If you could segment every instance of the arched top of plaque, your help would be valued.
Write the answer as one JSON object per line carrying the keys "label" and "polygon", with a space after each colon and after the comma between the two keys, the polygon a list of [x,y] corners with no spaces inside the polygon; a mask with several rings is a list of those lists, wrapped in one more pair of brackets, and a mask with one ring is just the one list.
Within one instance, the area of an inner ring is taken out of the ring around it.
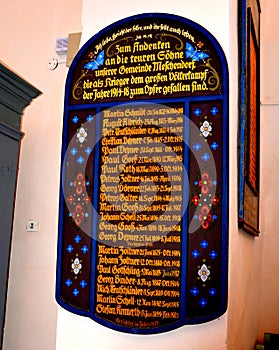
{"label": "arched top of plaque", "polygon": [[185,325],[207,322],[221,316],[227,309],[228,198],[228,70],[225,56],[218,42],[208,31],[193,21],[171,14],[149,13],[126,18],[107,27],[91,38],[78,52],[70,68],[66,82],[63,131],[58,243],[56,296],[57,302],[69,311],[86,316],[105,326],[123,332],[145,334],[165,332]]}
{"label": "arched top of plaque", "polygon": [[189,96],[206,96],[219,95],[225,92],[227,67],[223,52],[218,42],[208,31],[194,22],[178,16],[158,13],[154,14],[143,14],[124,19],[102,30],[88,41],[79,51],[72,64],[68,75],[66,100],[69,105],[77,105],[121,101],[150,100],[182,97]]}

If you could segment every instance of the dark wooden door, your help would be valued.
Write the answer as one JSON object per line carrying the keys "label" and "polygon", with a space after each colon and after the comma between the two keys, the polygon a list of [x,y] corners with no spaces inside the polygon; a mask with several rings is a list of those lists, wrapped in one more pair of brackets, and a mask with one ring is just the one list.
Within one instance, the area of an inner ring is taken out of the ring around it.
{"label": "dark wooden door", "polygon": [[20,142],[23,135],[21,131],[21,119],[23,110],[32,100],[40,94],[40,91],[35,88],[17,75],[6,66],[0,62],[0,346],[2,346],[5,324],[5,315],[9,273],[10,252],[11,246],[14,207],[16,195],[16,184]]}
{"label": "dark wooden door", "polygon": [[17,167],[18,152],[19,146],[20,134],[13,132],[5,126],[0,124],[0,215],[0,255],[1,259],[0,268],[0,312],[1,328],[2,330],[1,335],[3,334],[6,298],[9,264],[10,248],[12,228],[14,204],[15,191]]}

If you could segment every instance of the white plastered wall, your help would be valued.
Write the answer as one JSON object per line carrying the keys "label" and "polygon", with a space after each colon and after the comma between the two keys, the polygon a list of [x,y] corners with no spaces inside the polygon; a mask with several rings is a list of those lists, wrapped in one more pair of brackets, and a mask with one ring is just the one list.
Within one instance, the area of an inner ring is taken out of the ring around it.
{"label": "white plastered wall", "polygon": [[263,254],[261,276],[262,293],[261,302],[260,327],[260,335],[264,332],[279,333],[279,279],[275,276],[274,272],[279,264],[279,253],[278,215],[279,195],[279,179],[278,175],[279,169],[278,136],[279,114],[279,73],[278,69],[279,53],[279,43],[278,39],[279,25],[278,17],[279,9],[279,3],[275,0],[270,1],[262,0],[262,17],[261,76],[262,81],[261,116],[261,159],[262,163],[261,170],[261,208],[262,212],[261,219],[262,234],[261,239],[263,243]]}

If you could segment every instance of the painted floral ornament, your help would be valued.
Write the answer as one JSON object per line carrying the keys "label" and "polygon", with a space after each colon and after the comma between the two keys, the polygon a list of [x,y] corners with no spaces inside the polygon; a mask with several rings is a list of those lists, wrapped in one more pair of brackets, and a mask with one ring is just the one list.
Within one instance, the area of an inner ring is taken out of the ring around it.
{"label": "painted floral ornament", "polygon": [[200,128],[200,130],[202,134],[204,137],[208,137],[209,136],[211,131],[212,131],[212,127],[211,126],[207,120],[205,120]]}
{"label": "painted floral ornament", "polygon": [[82,267],[82,266],[79,259],[77,257],[72,264],[71,266],[73,270],[74,274],[76,274],[77,275],[80,271]]}
{"label": "painted floral ornament", "polygon": [[78,132],[77,135],[78,141],[82,144],[85,140],[87,136],[87,132],[85,131],[84,127],[81,127]]}
{"label": "painted floral ornament", "polygon": [[203,282],[205,282],[208,278],[210,274],[210,272],[206,265],[204,263],[199,270],[198,273],[198,274]]}

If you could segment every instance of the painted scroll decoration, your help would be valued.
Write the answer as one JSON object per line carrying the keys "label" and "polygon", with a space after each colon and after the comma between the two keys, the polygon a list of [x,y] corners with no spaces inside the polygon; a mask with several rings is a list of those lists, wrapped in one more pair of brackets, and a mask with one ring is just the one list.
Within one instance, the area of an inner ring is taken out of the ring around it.
{"label": "painted scroll decoration", "polygon": [[188,324],[202,323],[220,317],[226,310],[227,298],[228,188],[228,76],[226,60],[218,43],[204,28],[184,18],[165,14],[144,14],[120,21],[106,28],[88,41],[80,50],[70,68],[66,85],[63,136],[57,270],[56,298],[59,304],[71,312],[89,317],[103,325],[123,332],[147,334],[164,332]]}

